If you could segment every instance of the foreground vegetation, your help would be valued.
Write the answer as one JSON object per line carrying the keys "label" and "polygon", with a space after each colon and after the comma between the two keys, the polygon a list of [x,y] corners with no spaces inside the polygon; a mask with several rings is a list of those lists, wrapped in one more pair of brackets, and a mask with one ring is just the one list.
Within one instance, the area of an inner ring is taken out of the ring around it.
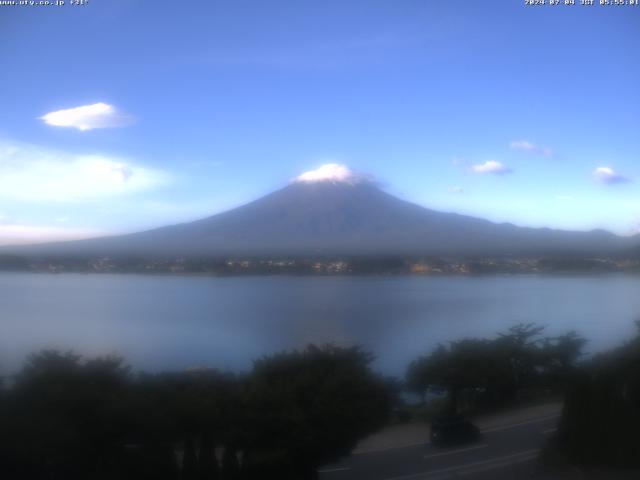
{"label": "foreground vegetation", "polygon": [[563,414],[556,437],[548,445],[545,454],[548,463],[626,468],[640,468],[640,321],[637,321],[638,334],[624,345],[611,351],[599,355],[584,364],[568,386]]}
{"label": "foreground vegetation", "polygon": [[137,479],[230,480],[241,479],[317,479],[317,468],[348,455],[360,439],[374,432],[394,417],[396,421],[408,417],[397,394],[403,388],[418,394],[424,399],[437,397],[443,409],[433,409],[438,402],[427,403],[432,414],[459,414],[499,408],[529,399],[565,395],[566,402],[558,434],[548,448],[546,457],[571,463],[640,467],[640,444],[636,441],[640,426],[640,336],[616,350],[581,362],[585,340],[573,332],[554,337],[545,336],[543,327],[523,323],[491,339],[464,339],[441,346],[410,364],[404,381],[383,378],[371,370],[372,355],[358,348],[316,347],[257,359],[251,372],[240,375],[205,369],[159,374],[133,373],[122,359],[110,357],[85,360],[75,354],[46,351],[30,356],[18,374],[5,379],[0,394],[0,477],[4,479]]}
{"label": "foreground vegetation", "polygon": [[526,397],[536,397],[561,394],[568,380],[575,374],[586,341],[574,332],[554,337],[543,335],[544,328],[533,324],[519,324],[491,339],[468,338],[452,342],[448,345],[441,345],[428,355],[418,358],[409,365],[406,376],[406,387],[424,398],[429,392],[445,390],[448,400],[448,410],[452,414],[489,409],[511,404]]}
{"label": "foreground vegetation", "polygon": [[573,332],[555,337],[543,336],[543,328],[532,324],[518,325],[492,339],[464,339],[437,348],[431,353],[412,362],[407,370],[406,383],[408,388],[424,397],[429,391],[441,389],[446,393],[445,409],[452,414],[499,408],[523,400],[559,395],[564,398],[564,406],[557,433],[546,445],[543,456],[544,465],[564,468],[576,466],[619,468],[640,468],[640,324],[639,320],[637,335],[621,347],[585,360],[581,360],[585,340]]}
{"label": "foreground vegetation", "polygon": [[77,355],[46,352],[31,356],[10,387],[4,390],[1,406],[0,455],[0,476],[4,479],[221,479],[300,479],[315,478],[317,467],[349,453],[359,439],[375,431],[387,420],[392,401],[384,380],[370,371],[371,356],[356,348],[327,347],[309,347],[302,352],[284,353],[256,360],[252,373],[241,376],[206,370],[172,373],[132,375],[120,358],[100,358],[83,362]]}

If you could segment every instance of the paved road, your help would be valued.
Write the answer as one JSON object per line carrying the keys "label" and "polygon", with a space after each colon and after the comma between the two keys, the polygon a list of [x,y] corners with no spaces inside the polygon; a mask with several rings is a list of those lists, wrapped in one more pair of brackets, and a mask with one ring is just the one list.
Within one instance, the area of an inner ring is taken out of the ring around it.
{"label": "paved road", "polygon": [[555,429],[560,415],[555,412],[482,429],[482,439],[478,443],[445,449],[438,448],[427,443],[410,446],[384,449],[351,455],[341,463],[324,467],[319,470],[321,480],[443,480],[453,478],[463,478],[471,480],[493,479],[491,480],[529,478],[534,468],[536,458],[544,441]]}

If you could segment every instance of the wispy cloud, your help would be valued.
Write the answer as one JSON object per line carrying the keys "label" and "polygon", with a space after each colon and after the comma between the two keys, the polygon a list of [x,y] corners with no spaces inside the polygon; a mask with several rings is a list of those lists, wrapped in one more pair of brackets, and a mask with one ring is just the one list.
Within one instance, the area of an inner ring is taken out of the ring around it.
{"label": "wispy cloud", "polygon": [[132,193],[163,185],[170,181],[170,177],[167,173],[112,156],[99,154],[79,154],[57,151],[31,145],[4,142],[0,141],[0,198],[22,201],[37,202],[59,201],[68,202]]}
{"label": "wispy cloud", "polygon": [[122,127],[132,123],[133,119],[131,116],[120,112],[112,105],[100,102],[98,103],[50,112],[39,118],[50,126],[74,128],[83,131],[102,128]]}
{"label": "wispy cloud", "polygon": [[448,189],[449,193],[456,194],[462,194],[464,193],[464,189],[462,187],[458,186],[453,186]]}
{"label": "wispy cloud", "polygon": [[600,183],[608,185],[613,185],[627,183],[631,181],[629,178],[616,172],[613,168],[605,166],[597,167],[593,172],[593,176],[594,180]]}
{"label": "wispy cloud", "polygon": [[475,173],[480,174],[486,174],[503,175],[507,174],[512,173],[511,169],[500,162],[495,160],[489,160],[482,164],[476,164],[471,166],[471,170]]}
{"label": "wispy cloud", "polygon": [[524,140],[519,140],[510,142],[510,148],[514,150],[524,151],[544,156],[549,157],[553,156],[553,151],[549,148],[534,144],[528,141]]}
{"label": "wispy cloud", "polygon": [[76,228],[67,228],[52,226],[41,226],[18,224],[4,224],[0,222],[0,246],[5,245],[12,245],[37,243],[47,241],[58,241],[82,239],[104,235],[106,232],[99,230]]}

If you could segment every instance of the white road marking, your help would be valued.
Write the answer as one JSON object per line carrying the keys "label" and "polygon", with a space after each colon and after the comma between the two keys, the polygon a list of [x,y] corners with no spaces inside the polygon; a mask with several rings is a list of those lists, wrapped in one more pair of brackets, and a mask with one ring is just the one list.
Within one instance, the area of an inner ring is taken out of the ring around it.
{"label": "white road marking", "polygon": [[347,471],[351,469],[351,467],[335,467],[337,468],[322,469],[318,470],[318,473],[329,473],[343,471]]}
{"label": "white road marking", "polygon": [[442,452],[434,454],[426,455],[423,457],[426,459],[436,457],[444,456],[454,454],[461,453],[473,450],[480,449],[488,447],[488,444],[484,444],[480,445],[471,447],[458,449],[447,451]]}
{"label": "white road marking", "polygon": [[485,471],[531,460],[535,458],[540,450],[532,449],[513,454],[486,460],[434,470],[389,478],[385,480],[408,480],[426,478],[453,472],[464,475],[481,471]]}
{"label": "white road marking", "polygon": [[490,428],[481,430],[483,434],[486,433],[508,429],[530,424],[537,423],[549,420],[556,418],[560,416],[560,414],[553,414],[540,418],[529,420],[507,425]]}

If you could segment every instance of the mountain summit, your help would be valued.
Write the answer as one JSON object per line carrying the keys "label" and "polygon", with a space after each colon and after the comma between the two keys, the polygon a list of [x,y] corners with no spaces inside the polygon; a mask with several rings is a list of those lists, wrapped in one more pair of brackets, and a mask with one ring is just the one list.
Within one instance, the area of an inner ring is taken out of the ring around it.
{"label": "mountain summit", "polygon": [[19,247],[22,253],[70,255],[100,255],[245,256],[322,255],[530,255],[573,252],[584,254],[612,253],[639,243],[636,238],[619,237],[606,231],[578,232],[517,227],[511,224],[498,224],[485,220],[457,214],[434,211],[397,198],[380,189],[370,178],[353,171],[344,165],[328,164],[316,170],[304,173],[292,181],[288,186],[238,208],[197,221],[159,228],[134,234],[60,243]]}

